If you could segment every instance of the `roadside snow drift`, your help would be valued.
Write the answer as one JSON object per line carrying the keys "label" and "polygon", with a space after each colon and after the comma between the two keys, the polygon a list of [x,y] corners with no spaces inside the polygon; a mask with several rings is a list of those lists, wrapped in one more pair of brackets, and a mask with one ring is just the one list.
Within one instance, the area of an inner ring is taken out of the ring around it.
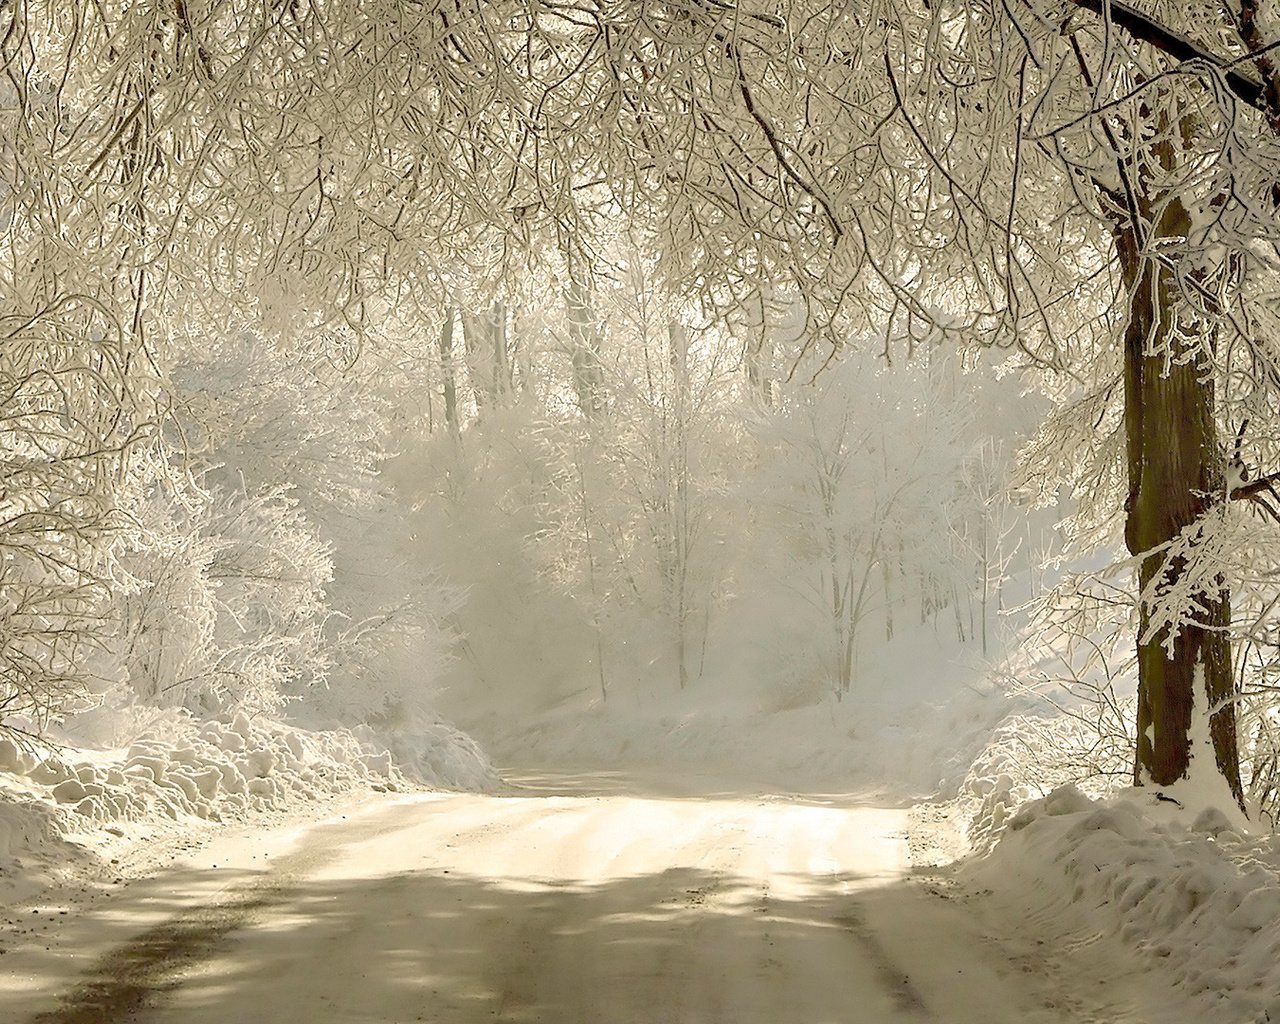
{"label": "roadside snow drift", "polygon": [[1280,1022],[1280,849],[1274,836],[1249,837],[1225,814],[1210,808],[1190,815],[1149,791],[1131,789],[1103,802],[1092,800],[1071,784],[1023,807],[1010,820],[1004,836],[988,855],[971,861],[965,869],[970,880],[1053,936],[1119,934],[1128,945],[1158,961],[1184,995],[1204,1005],[1201,1019],[1230,1024]]}
{"label": "roadside snow drift", "polygon": [[371,730],[306,731],[273,720],[254,720],[239,712],[201,722],[169,721],[160,732],[145,733],[124,750],[104,751],[26,745],[0,733],[0,891],[10,902],[48,884],[61,868],[125,837],[128,825],[201,820],[212,822],[242,819],[256,811],[281,811],[361,790],[381,792],[417,787],[483,790],[495,785],[496,776],[486,757],[469,737],[441,721],[431,722],[413,734],[393,737],[394,756]]}

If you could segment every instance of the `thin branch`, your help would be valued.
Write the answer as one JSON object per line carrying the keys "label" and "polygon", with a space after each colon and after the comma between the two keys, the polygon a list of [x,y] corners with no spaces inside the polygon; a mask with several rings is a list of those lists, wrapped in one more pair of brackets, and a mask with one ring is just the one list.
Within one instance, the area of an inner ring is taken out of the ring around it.
{"label": "thin branch", "polygon": [[1231,91],[1247,104],[1265,113],[1269,112],[1264,85],[1253,78],[1240,72],[1232,66],[1235,62],[1210,51],[1180,33],[1120,0],[1068,0],[1074,5],[1105,19],[1109,13],[1111,22],[1125,29],[1133,38],[1148,43],[1179,62],[1201,61],[1219,70]]}

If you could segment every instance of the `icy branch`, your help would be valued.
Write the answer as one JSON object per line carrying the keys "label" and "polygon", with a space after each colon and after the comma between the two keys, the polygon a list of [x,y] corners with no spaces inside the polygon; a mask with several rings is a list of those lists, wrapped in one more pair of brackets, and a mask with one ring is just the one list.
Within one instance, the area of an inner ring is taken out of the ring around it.
{"label": "icy branch", "polygon": [[1155,20],[1150,16],[1119,0],[1069,0],[1076,6],[1104,18],[1104,10],[1109,9],[1111,22],[1124,28],[1133,38],[1148,43],[1179,62],[1202,62],[1218,70],[1233,93],[1247,104],[1265,113],[1268,109],[1263,84],[1236,69],[1234,61],[1211,52],[1182,34]]}

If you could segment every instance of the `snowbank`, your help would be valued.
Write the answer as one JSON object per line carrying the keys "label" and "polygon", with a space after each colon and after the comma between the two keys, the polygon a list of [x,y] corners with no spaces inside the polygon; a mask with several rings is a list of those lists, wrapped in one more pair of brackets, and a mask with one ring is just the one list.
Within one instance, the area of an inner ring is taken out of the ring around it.
{"label": "snowbank", "polygon": [[198,722],[174,718],[120,750],[102,751],[21,743],[16,736],[0,733],[0,895],[9,903],[49,884],[70,865],[91,861],[95,852],[141,831],[129,827],[168,822],[193,828],[200,822],[241,821],[258,812],[287,811],[348,794],[394,791],[423,784],[433,788],[486,789],[496,785],[496,775],[484,754],[468,736],[442,722],[430,723],[411,736],[396,736],[389,751],[384,738],[368,730],[311,731],[238,713]]}
{"label": "snowbank", "polygon": [[367,727],[355,729],[355,735],[368,745],[385,744],[397,765],[402,771],[434,788],[474,791],[490,791],[498,785],[498,776],[487,755],[471,736],[439,718],[390,731],[377,733]]}
{"label": "snowbank", "polygon": [[1280,846],[1274,836],[1251,837],[1240,832],[1229,814],[1210,808],[1192,815],[1147,790],[1128,789],[1104,801],[1093,800],[1074,785],[1065,785],[1021,808],[1011,817],[1000,841],[985,856],[969,861],[962,873],[1021,918],[1064,935],[1119,934],[1127,944],[1152,958],[1183,994],[1204,1007],[1199,1019],[1231,1023],[1280,1021]]}
{"label": "snowbank", "polygon": [[610,702],[585,708],[567,707],[516,722],[504,717],[466,723],[498,757],[519,766],[559,767],[700,768],[749,782],[879,793],[894,800],[919,799],[957,791],[976,752],[988,741],[996,725],[1014,707],[1002,692],[974,687],[943,699],[877,701],[862,698],[780,710],[754,709],[728,703],[703,703],[695,696],[653,707]]}

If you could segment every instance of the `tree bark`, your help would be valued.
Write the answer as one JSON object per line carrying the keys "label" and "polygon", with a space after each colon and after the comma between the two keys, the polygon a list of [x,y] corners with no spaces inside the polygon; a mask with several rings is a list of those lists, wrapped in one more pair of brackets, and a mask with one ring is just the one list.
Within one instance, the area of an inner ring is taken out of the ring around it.
{"label": "tree bark", "polygon": [[588,420],[598,420],[606,409],[603,366],[601,360],[601,331],[594,312],[590,285],[580,276],[571,276],[565,291],[573,382],[580,410]]}
{"label": "tree bark", "polygon": [[[1186,568],[1179,560],[1169,561],[1161,548],[1201,517],[1224,488],[1215,417],[1213,372],[1206,353],[1187,353],[1179,336],[1179,285],[1164,264],[1143,254],[1134,225],[1126,221],[1115,228],[1117,250],[1130,301],[1124,337],[1124,393],[1129,491],[1126,503],[1125,545],[1139,561],[1139,585],[1143,591],[1161,572],[1176,582]],[[1138,708],[1134,784],[1169,786],[1190,774],[1193,707],[1217,708],[1210,725],[1216,765],[1238,803],[1241,799],[1230,639],[1226,629],[1230,620],[1230,598],[1225,581],[1219,579],[1213,592],[1201,596],[1204,610],[1199,620],[1184,627],[1167,650],[1164,631],[1149,637],[1150,607],[1141,601],[1138,649]],[[1156,220],[1143,216],[1158,237],[1183,237],[1190,225],[1186,211],[1178,200],[1166,200]]]}
{"label": "tree bark", "polygon": [[456,383],[453,348],[454,323],[456,312],[452,306],[446,309],[439,340],[439,350],[442,372],[446,422],[449,433],[456,439],[460,436],[460,425],[458,417]]}
{"label": "tree bark", "polygon": [[1268,102],[1265,85],[1243,72],[1233,61],[1206,48],[1152,16],[1120,0],[1068,0],[1073,4],[1100,17],[1108,16],[1112,23],[1125,29],[1133,38],[1150,44],[1179,62],[1195,62],[1218,68],[1228,87],[1241,100],[1271,116],[1274,109]]}

